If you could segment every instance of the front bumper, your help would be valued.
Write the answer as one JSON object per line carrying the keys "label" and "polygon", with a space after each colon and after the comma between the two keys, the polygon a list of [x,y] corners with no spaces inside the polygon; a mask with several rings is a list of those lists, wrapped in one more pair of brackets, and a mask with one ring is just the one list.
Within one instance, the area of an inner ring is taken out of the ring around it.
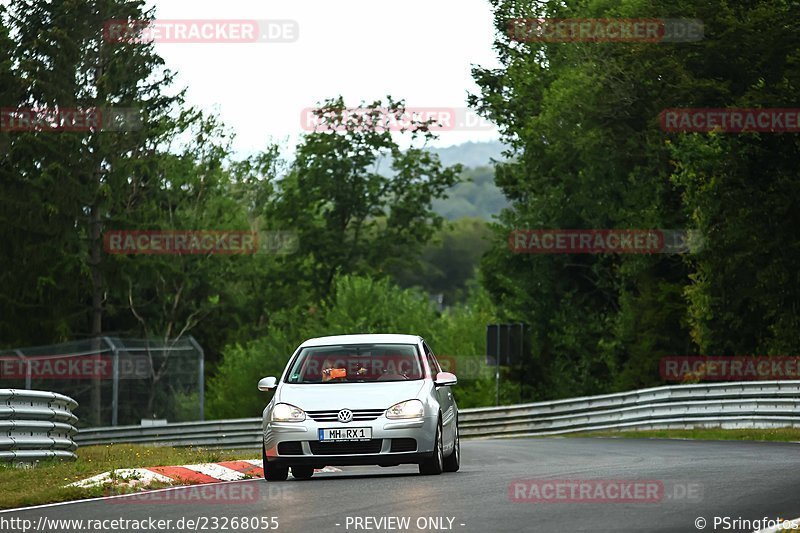
{"label": "front bumper", "polygon": [[[418,463],[433,454],[438,421],[438,417],[426,417],[408,420],[389,420],[383,415],[372,421],[356,421],[345,424],[334,422],[318,422],[311,419],[296,423],[270,422],[263,425],[263,437],[267,460],[275,463],[322,466],[375,465],[390,465],[410,463]],[[372,431],[372,440],[367,442],[333,444],[321,443],[319,439],[319,430],[331,428],[354,428],[357,427],[370,427]]]}

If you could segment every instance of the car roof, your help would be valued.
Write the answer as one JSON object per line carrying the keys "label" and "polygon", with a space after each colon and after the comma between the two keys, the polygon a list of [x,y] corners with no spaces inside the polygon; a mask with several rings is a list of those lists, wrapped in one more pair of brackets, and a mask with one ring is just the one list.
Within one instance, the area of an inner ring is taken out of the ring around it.
{"label": "car roof", "polygon": [[368,344],[379,343],[402,344],[418,344],[422,339],[420,336],[403,334],[352,334],[350,335],[343,335],[329,336],[309,339],[302,343],[300,347],[321,346],[347,344]]}

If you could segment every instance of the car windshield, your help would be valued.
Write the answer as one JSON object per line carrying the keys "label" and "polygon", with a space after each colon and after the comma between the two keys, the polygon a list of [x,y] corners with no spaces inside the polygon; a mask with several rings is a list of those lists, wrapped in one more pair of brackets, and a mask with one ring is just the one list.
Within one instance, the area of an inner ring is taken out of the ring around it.
{"label": "car windshield", "polygon": [[353,345],[319,346],[303,348],[294,361],[285,382],[299,384],[315,384],[379,382],[401,381],[422,379],[423,374],[417,347],[409,344],[360,344]]}

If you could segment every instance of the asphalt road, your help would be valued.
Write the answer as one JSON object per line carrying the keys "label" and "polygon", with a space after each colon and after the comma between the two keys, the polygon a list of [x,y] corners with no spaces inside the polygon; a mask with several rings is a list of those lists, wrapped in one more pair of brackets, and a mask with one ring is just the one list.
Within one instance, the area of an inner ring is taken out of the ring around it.
{"label": "asphalt road", "polygon": [[[0,513],[0,530],[17,533],[23,524],[10,519],[28,519],[31,531],[263,531],[267,529],[291,532],[411,531],[502,532],[614,532],[637,531],[682,532],[699,531],[694,522],[699,518],[707,520],[703,531],[753,531],[734,519],[800,518],[800,496],[798,476],[800,445],[788,443],[718,442],[663,440],[549,438],[545,439],[462,440],[462,467],[459,472],[434,476],[419,476],[415,466],[387,467],[343,467],[343,472],[316,474],[311,480],[270,483],[257,479],[206,486],[171,489],[144,496],[115,498]],[[117,520],[173,520],[167,529],[154,522],[141,524],[102,524],[101,528],[58,527],[49,521],[58,519]],[[714,524],[714,517],[729,517],[730,521]],[[388,517],[408,518],[408,526]],[[186,527],[190,518],[199,521]],[[514,501],[537,498],[541,501]]]}

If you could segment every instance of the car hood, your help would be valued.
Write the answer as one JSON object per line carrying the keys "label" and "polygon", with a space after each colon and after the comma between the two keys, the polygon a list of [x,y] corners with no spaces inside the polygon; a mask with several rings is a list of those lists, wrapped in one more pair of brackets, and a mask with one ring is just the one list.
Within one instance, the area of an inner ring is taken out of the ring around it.
{"label": "car hood", "polygon": [[386,409],[396,403],[417,397],[425,384],[425,380],[414,380],[410,381],[369,383],[298,384],[282,383],[275,397],[275,403],[282,402],[294,405],[304,410],[330,410],[346,408],[353,409]]}

